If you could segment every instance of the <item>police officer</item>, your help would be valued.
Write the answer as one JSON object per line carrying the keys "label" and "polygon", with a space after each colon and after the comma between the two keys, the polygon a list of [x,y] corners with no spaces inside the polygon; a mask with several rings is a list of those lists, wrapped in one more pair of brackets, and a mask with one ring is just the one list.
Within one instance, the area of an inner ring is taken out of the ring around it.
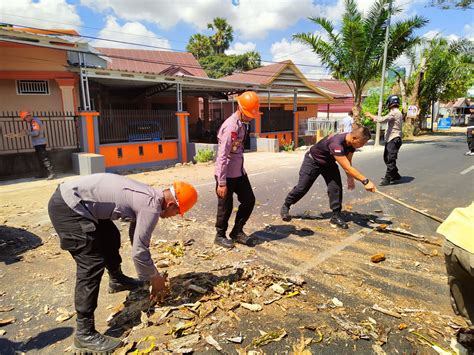
{"label": "police officer", "polygon": [[[59,185],[49,202],[48,212],[53,225],[59,236],[61,248],[70,252],[77,265],[75,293],[75,307],[77,314],[77,326],[74,338],[74,350],[82,353],[97,352],[104,353],[111,352],[120,345],[121,341],[101,334],[95,330],[94,314],[97,304],[101,278],[106,267],[109,272],[109,292],[114,292],[139,288],[147,282],[151,283],[151,297],[156,298],[164,292],[166,279],[158,273],[151,256],[149,248],[151,236],[160,217],[166,218],[182,214],[191,208],[197,200],[197,191],[190,185],[183,182],[176,182],[169,189],[158,191],[145,184],[114,174],[103,173],[83,177]],[[118,219],[130,221],[129,235],[132,243],[132,256],[139,280],[132,279],[124,275],[121,270],[120,243],[120,232],[112,221]]]}
{"label": "police officer", "polygon": [[305,155],[302,165],[299,172],[299,180],[297,185],[289,192],[281,209],[281,216],[284,221],[291,221],[291,216],[289,213],[290,206],[298,202],[309,190],[319,175],[322,175],[326,183],[329,198],[330,206],[333,212],[330,220],[331,226],[347,229],[348,225],[342,218],[341,214],[343,191],[340,172],[336,162],[343,168],[347,175],[347,179],[348,189],[351,190],[355,188],[354,179],[361,181],[367,191],[374,192],[375,188],[373,183],[352,166],[352,158],[356,149],[365,145],[370,138],[370,132],[367,128],[354,123],[352,132],[329,135],[311,147]]}
{"label": "police officer", "polygon": [[[47,174],[47,180],[55,179],[55,174],[51,163],[48,156],[46,149],[46,140],[44,132],[44,126],[41,120],[37,117],[33,117],[29,111],[20,111],[20,118],[25,121],[26,121],[28,125],[28,129],[24,131],[24,134],[31,137],[31,141],[36,153],[42,171],[46,170]],[[42,172],[38,177],[44,177]]]}
{"label": "police officer", "polygon": [[383,123],[387,122],[387,128],[385,134],[385,138],[384,161],[387,167],[385,176],[380,183],[380,186],[385,186],[395,182],[401,179],[396,163],[399,150],[402,144],[402,128],[403,116],[399,109],[400,103],[400,98],[396,95],[390,95],[385,103],[390,112],[385,116],[379,117],[368,112],[364,114],[377,123]]}
{"label": "police officer", "polygon": [[[238,109],[222,123],[218,133],[218,150],[215,169],[216,189],[218,200],[215,243],[226,248],[232,248],[235,242],[252,246],[254,242],[251,237],[245,234],[243,228],[252,213],[255,202],[255,197],[246,172],[244,168],[244,160],[243,156],[245,139],[247,134],[247,125],[251,119],[257,118],[259,114],[259,99],[256,93],[248,90],[237,97]],[[230,240],[226,236],[228,223],[233,207],[233,196],[235,192],[240,203],[236,216],[233,229],[230,234]]]}

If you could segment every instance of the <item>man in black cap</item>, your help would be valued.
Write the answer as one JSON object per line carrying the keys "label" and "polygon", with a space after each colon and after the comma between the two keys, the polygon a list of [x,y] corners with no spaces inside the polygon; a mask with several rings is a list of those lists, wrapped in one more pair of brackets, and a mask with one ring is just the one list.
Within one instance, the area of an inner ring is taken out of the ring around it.
{"label": "man in black cap", "polygon": [[401,179],[396,163],[399,150],[402,144],[402,128],[403,116],[399,109],[400,103],[400,98],[396,95],[390,95],[385,103],[390,112],[381,118],[366,111],[365,115],[377,123],[387,123],[387,128],[385,134],[385,140],[384,161],[387,167],[385,176],[380,183],[380,186],[389,185]]}
{"label": "man in black cap", "polygon": [[364,146],[371,137],[370,132],[367,128],[354,123],[352,132],[329,135],[311,147],[305,155],[299,174],[299,180],[297,185],[289,192],[281,209],[280,215],[284,221],[290,221],[291,217],[289,213],[290,206],[298,202],[309,190],[319,175],[322,175],[327,185],[330,207],[333,212],[330,222],[332,226],[347,229],[349,225],[341,218],[342,201],[343,191],[341,177],[337,163],[343,168],[347,175],[347,183],[350,190],[355,189],[354,179],[360,181],[364,186],[367,191],[374,192],[375,188],[373,183],[352,166],[352,158],[356,149]]}

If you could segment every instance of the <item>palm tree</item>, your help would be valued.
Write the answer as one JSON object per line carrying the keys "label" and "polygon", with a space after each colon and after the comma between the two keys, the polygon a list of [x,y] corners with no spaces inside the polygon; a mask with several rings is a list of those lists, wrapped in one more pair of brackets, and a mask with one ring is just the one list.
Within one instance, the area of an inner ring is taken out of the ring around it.
{"label": "palm tree", "polygon": [[244,68],[242,69],[245,71],[250,70],[261,67],[261,57],[259,53],[255,51],[251,51],[243,54],[245,61],[243,64]]}
{"label": "palm tree", "polygon": [[209,37],[201,34],[193,34],[190,38],[188,43],[186,47],[186,50],[194,55],[198,59],[208,56],[212,54],[212,49],[211,42]]}
{"label": "palm tree", "polygon": [[[388,5],[391,0],[376,0],[365,17],[358,8],[355,0],[345,0],[345,10],[340,31],[336,31],[333,24],[325,18],[308,18],[314,23],[322,27],[327,35],[327,39],[312,33],[299,33],[292,36],[297,40],[311,47],[321,60],[323,64],[331,70],[333,76],[346,82],[353,93],[354,99],[354,115],[356,119],[360,119],[362,92],[369,81],[381,75],[386,26],[389,15]],[[401,54],[419,42],[419,38],[413,34],[415,30],[424,26],[429,21],[419,15],[408,19],[397,22],[390,27],[388,46],[387,66],[389,67]],[[397,7],[392,7],[392,16],[402,10]]]}
{"label": "palm tree", "polygon": [[209,29],[217,31],[210,37],[212,47],[213,47],[215,54],[224,54],[224,51],[230,47],[230,44],[233,40],[233,28],[228,24],[226,19],[218,17],[214,18],[213,22],[207,25]]}

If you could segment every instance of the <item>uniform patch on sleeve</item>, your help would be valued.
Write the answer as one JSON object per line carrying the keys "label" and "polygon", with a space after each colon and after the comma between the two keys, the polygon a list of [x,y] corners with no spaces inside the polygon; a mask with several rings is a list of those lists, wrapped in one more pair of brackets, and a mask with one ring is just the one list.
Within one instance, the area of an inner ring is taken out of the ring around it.
{"label": "uniform patch on sleeve", "polygon": [[231,132],[231,138],[232,140],[236,140],[238,136],[238,133],[236,132]]}
{"label": "uniform patch on sleeve", "polygon": [[342,153],[342,149],[335,149],[334,152],[337,153]]}

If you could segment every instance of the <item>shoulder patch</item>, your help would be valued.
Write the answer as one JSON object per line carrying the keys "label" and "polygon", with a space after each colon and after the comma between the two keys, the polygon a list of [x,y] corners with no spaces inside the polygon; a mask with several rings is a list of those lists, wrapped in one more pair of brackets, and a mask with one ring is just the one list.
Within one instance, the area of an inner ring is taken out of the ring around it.
{"label": "shoulder patch", "polygon": [[238,136],[238,133],[234,131],[233,132],[232,130],[231,135],[232,140],[236,140]]}

